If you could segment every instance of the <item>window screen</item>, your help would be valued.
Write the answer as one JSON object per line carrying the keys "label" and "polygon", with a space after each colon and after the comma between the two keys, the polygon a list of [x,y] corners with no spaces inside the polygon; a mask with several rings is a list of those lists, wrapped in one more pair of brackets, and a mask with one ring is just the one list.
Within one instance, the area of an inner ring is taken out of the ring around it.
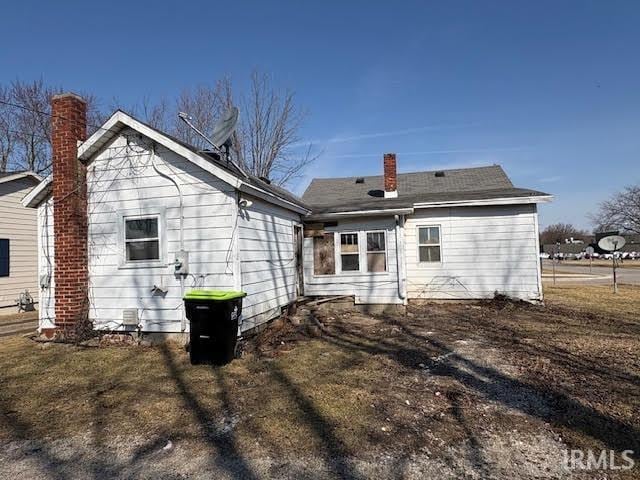
{"label": "window screen", "polygon": [[427,227],[419,227],[418,231],[419,257],[419,262],[441,262],[441,256],[440,231],[440,226],[429,226]]}
{"label": "window screen", "polygon": [[341,271],[359,271],[359,254],[358,233],[340,233],[341,243]]}
{"label": "window screen", "polygon": [[126,261],[130,262],[156,260],[160,260],[160,250],[158,221],[158,217],[153,217],[130,219],[125,219],[125,239]]}
{"label": "window screen", "polygon": [[367,232],[367,270],[370,272],[382,272],[386,271],[386,244],[384,232]]}
{"label": "window screen", "polygon": [[8,277],[10,274],[10,244],[9,239],[0,239],[0,277]]}
{"label": "window screen", "polygon": [[314,275],[330,275],[335,274],[335,260],[334,237],[334,233],[326,233],[321,236],[317,236],[313,238],[314,256]]}

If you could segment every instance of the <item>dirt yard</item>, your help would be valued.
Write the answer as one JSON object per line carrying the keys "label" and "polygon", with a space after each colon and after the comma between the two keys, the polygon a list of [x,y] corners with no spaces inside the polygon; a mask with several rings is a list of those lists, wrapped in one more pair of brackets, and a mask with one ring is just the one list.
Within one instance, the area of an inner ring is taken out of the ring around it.
{"label": "dirt yard", "polygon": [[624,464],[620,452],[633,449],[636,465],[640,460],[640,288],[626,287],[615,299],[605,287],[559,287],[548,291],[546,308],[501,301],[471,305],[434,304],[411,307],[406,315],[375,316],[334,312],[327,305],[310,312],[301,309],[295,321],[309,321],[311,326],[289,324],[265,331],[257,344],[246,344],[242,357],[226,367],[190,366],[186,352],[176,346],[142,347],[82,347],[38,344],[24,337],[0,338],[0,478],[315,478],[639,478],[640,470],[572,471],[563,468],[568,449],[614,450],[616,465]]}

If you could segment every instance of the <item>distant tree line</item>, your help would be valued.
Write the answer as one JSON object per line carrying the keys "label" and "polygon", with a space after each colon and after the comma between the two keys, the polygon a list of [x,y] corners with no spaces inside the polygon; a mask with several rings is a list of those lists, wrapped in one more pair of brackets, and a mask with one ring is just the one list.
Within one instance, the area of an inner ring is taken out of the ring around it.
{"label": "distant tree line", "polygon": [[[236,95],[231,78],[225,77],[212,84],[203,84],[183,90],[178,97],[151,102],[146,98],[134,105],[125,106],[115,98],[105,110],[93,94],[78,92],[88,101],[88,126],[89,134],[96,130],[114,110],[121,108],[153,126],[197,147],[208,148],[207,143],[177,117],[178,112],[187,112],[192,118],[192,123],[210,137],[216,122],[226,109],[236,105],[240,110],[240,121],[232,140],[235,152],[245,169],[257,176],[268,178],[276,184],[287,185],[299,178],[307,167],[318,157],[313,144],[303,142],[298,135],[308,113],[298,105],[293,91],[275,87],[270,76],[255,71],[251,76],[248,89]],[[45,84],[43,80],[28,82],[17,80],[7,85],[0,85],[0,172],[23,170],[29,170],[48,175],[51,167],[50,118],[50,98],[63,89]]]}
{"label": "distant tree line", "polygon": [[[608,199],[600,203],[596,211],[589,216],[594,228],[594,232],[618,231],[622,234],[640,234],[640,185],[627,186],[621,191],[614,194]],[[571,238],[585,241],[593,236],[587,231],[568,223],[557,223],[547,226],[540,234],[540,245],[562,242]]]}

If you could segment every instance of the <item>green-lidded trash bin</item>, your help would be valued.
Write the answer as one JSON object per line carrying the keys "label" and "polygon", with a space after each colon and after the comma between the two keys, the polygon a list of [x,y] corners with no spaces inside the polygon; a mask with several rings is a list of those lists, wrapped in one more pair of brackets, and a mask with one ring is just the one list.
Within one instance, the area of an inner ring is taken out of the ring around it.
{"label": "green-lidded trash bin", "polygon": [[234,359],[238,328],[238,321],[242,311],[242,299],[246,296],[246,292],[236,291],[202,290],[192,290],[184,295],[186,315],[190,322],[190,356],[192,364],[197,364],[207,357],[211,358],[212,362],[219,365],[227,364]]}

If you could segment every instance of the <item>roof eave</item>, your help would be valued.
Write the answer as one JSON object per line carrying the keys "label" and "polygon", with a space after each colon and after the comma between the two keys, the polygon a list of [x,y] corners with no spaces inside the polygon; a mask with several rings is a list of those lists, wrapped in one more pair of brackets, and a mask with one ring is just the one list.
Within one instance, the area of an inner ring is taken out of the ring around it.
{"label": "roof eave", "polygon": [[35,208],[39,206],[48,196],[50,194],[52,181],[52,177],[53,176],[49,175],[37,185],[23,198],[21,202],[24,207],[31,208]]}
{"label": "roof eave", "polygon": [[0,184],[25,178],[31,178],[37,182],[41,182],[43,179],[42,177],[34,172],[30,171],[24,171],[26,172],[21,172],[10,175],[0,178]]}
{"label": "roof eave", "polygon": [[378,209],[358,210],[342,212],[329,212],[316,214],[312,213],[305,218],[305,220],[313,221],[316,220],[325,220],[354,217],[370,216],[380,216],[403,215],[413,214],[414,208],[390,208],[388,209]]}
{"label": "roof eave", "polygon": [[530,196],[509,197],[495,198],[490,198],[471,200],[445,201],[431,202],[426,202],[414,203],[414,208],[419,209],[458,206],[478,206],[501,205],[508,205],[540,203],[550,203],[553,199],[553,195],[532,195]]}
{"label": "roof eave", "polygon": [[116,111],[105,123],[102,128],[97,131],[78,147],[78,158],[85,162],[89,161],[102,147],[117,135],[125,126],[137,131],[168,149],[173,151],[215,176],[237,190],[252,194],[274,204],[301,214],[309,213],[308,209],[275,194],[249,184],[239,177],[221,168],[202,156],[180,144],[158,131],[144,124],[122,111]]}

